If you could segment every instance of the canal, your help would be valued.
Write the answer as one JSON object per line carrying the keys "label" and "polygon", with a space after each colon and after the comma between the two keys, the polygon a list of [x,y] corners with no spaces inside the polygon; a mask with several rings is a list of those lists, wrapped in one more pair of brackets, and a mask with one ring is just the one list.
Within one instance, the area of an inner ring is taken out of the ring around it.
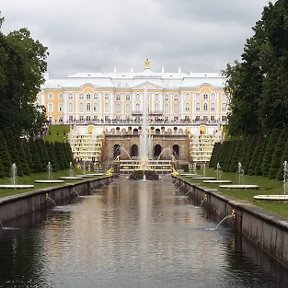
{"label": "canal", "polygon": [[5,229],[0,230],[0,287],[62,287],[83,287],[87,288],[104,287],[134,287],[163,287],[167,288],[196,287],[228,287],[239,288],[258,287],[281,288],[288,287],[288,278],[287,271],[240,236],[223,224],[215,231],[217,223],[207,218],[207,214],[203,209],[193,205],[189,199],[176,189],[169,175],[158,181],[135,181],[120,178],[108,185],[95,190],[93,194],[82,197],[71,203],[61,206],[56,206],[45,212],[35,214],[7,224]]}

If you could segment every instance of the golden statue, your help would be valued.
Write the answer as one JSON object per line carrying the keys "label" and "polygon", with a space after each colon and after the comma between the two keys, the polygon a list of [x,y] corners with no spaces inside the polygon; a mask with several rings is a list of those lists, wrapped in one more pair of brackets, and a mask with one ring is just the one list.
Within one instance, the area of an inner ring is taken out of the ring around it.
{"label": "golden statue", "polygon": [[150,62],[147,57],[146,60],[144,62],[144,69],[149,69],[150,71]]}

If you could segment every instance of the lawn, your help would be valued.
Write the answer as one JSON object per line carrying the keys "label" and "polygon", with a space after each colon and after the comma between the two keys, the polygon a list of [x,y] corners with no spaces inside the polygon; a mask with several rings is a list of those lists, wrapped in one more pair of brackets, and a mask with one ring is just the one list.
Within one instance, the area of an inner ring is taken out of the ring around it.
{"label": "lawn", "polygon": [[[14,195],[26,192],[36,191],[44,188],[51,187],[60,187],[65,185],[65,182],[61,183],[34,183],[34,181],[39,179],[41,180],[48,179],[48,175],[47,171],[42,173],[33,173],[28,176],[18,177],[16,179],[16,184],[33,185],[34,185],[34,188],[22,189],[0,189],[0,198],[3,197]],[[69,170],[64,170],[56,172],[53,172],[52,175],[51,179],[59,179],[59,177],[64,176],[69,176],[70,170],[68,169]],[[0,185],[11,184],[11,179],[6,177],[7,178],[1,178],[0,181]],[[80,169],[75,169],[74,173],[77,174],[83,174],[83,171],[79,170]],[[84,181],[83,180],[83,179],[81,180],[69,180],[70,183],[75,183]]]}
{"label": "lawn", "polygon": [[[270,211],[288,220],[288,202],[255,200],[252,196],[258,195],[262,195],[283,194],[283,181],[273,180],[267,178],[262,176],[255,176],[243,175],[241,180],[241,184],[253,184],[261,186],[259,189],[229,189],[219,188],[219,184],[213,184],[203,183],[202,181],[184,177],[188,181],[192,183],[195,182],[199,183],[200,186],[209,188],[216,189],[218,193],[224,195],[229,198],[234,199],[243,200]],[[230,180],[232,181],[232,184],[239,184],[239,177],[238,173],[223,173],[221,179]],[[213,169],[205,169],[205,176],[216,176],[216,171]],[[202,174],[202,170],[198,170],[196,174]]]}

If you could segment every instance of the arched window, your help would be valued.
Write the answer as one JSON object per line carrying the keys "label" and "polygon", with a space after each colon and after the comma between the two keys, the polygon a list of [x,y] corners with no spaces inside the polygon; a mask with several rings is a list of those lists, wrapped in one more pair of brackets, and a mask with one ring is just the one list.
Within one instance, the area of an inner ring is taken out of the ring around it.
{"label": "arched window", "polygon": [[158,144],[154,146],[154,155],[153,156],[157,158],[161,153],[162,149],[161,145]]}
{"label": "arched window", "polygon": [[98,112],[98,102],[95,102],[93,106],[93,110],[94,112]]}
{"label": "arched window", "polygon": [[189,101],[189,94],[187,92],[185,95],[185,100],[188,101]]}
{"label": "arched window", "polygon": [[177,159],[179,159],[180,152],[179,145],[173,145],[172,149],[174,157]]}
{"label": "arched window", "polygon": [[84,97],[83,93],[80,93],[79,96],[79,100],[83,100],[84,98]]}
{"label": "arched window", "polygon": [[185,103],[185,111],[188,112],[190,111],[190,108],[189,103]]}
{"label": "arched window", "polygon": [[113,159],[115,159],[118,155],[119,157],[121,153],[120,149],[120,145],[118,144],[117,144],[115,146],[114,144],[113,151]]}
{"label": "arched window", "polygon": [[179,107],[178,103],[174,103],[174,113],[179,113]]}
{"label": "arched window", "polygon": [[200,93],[197,93],[196,96],[196,100],[198,100],[199,102],[200,98]]}
{"label": "arched window", "polygon": [[120,113],[121,111],[121,106],[118,102],[116,105],[116,113]]}
{"label": "arched window", "polygon": [[159,103],[155,103],[154,108],[156,113],[159,112]]}
{"label": "arched window", "polygon": [[71,102],[69,102],[68,107],[68,112],[71,112],[69,113],[73,112],[73,103]]}
{"label": "arched window", "polygon": [[71,93],[68,94],[68,99],[71,100],[73,100],[73,94]]}
{"label": "arched window", "polygon": [[83,102],[79,103],[79,112],[83,112],[83,103],[81,103]]}
{"label": "arched window", "polygon": [[179,99],[178,95],[174,95],[174,101],[178,101]]}
{"label": "arched window", "polygon": [[109,98],[110,98],[108,93],[106,93],[105,96],[105,100],[109,100]]}
{"label": "arched window", "polygon": [[119,94],[117,94],[116,97],[116,101],[120,101],[121,99]]}
{"label": "arched window", "polygon": [[208,109],[208,104],[206,103],[204,103],[203,107],[203,111],[207,111]]}
{"label": "arched window", "polygon": [[138,146],[135,144],[134,143],[131,147],[131,154],[130,152],[131,157],[137,157],[138,155]]}
{"label": "arched window", "polygon": [[126,97],[126,101],[130,101],[130,94],[127,94]]}
{"label": "arched window", "polygon": [[222,95],[222,101],[226,102],[227,100],[227,96],[224,92]]}
{"label": "arched window", "polygon": [[168,105],[167,102],[164,106],[164,113],[168,113]]}
{"label": "arched window", "polygon": [[138,103],[136,103],[136,113],[140,113],[140,104]]}
{"label": "arched window", "polygon": [[109,102],[105,102],[105,112],[110,112],[110,103]]}
{"label": "arched window", "polygon": [[215,112],[215,104],[213,101],[210,106],[211,112]]}
{"label": "arched window", "polygon": [[53,112],[54,108],[53,110],[53,103],[48,103],[48,112]]}
{"label": "arched window", "polygon": [[94,95],[94,100],[98,100],[98,94],[96,92]]}
{"label": "arched window", "polygon": [[215,93],[211,93],[211,97],[210,95],[211,99],[211,101],[215,101],[216,97]]}
{"label": "arched window", "polygon": [[131,107],[129,103],[127,103],[126,106],[125,111],[126,109],[126,113],[130,113],[130,107]]}
{"label": "arched window", "polygon": [[51,100],[53,99],[53,94],[51,93],[48,94],[48,99]]}
{"label": "arched window", "polygon": [[136,94],[136,101],[140,101],[140,95],[138,94]]}
{"label": "arched window", "polygon": [[59,100],[62,100],[64,97],[63,93],[60,93],[59,96]]}
{"label": "arched window", "polygon": [[89,102],[86,104],[86,108],[87,112],[90,112],[91,108],[91,104]]}
{"label": "arched window", "polygon": [[159,101],[159,95],[157,94],[155,94],[154,99],[155,101]]}
{"label": "arched window", "polygon": [[196,104],[196,111],[200,111],[200,103],[198,101]]}
{"label": "arched window", "polygon": [[58,107],[59,111],[59,112],[63,112],[63,104],[61,102]]}
{"label": "arched window", "polygon": [[91,96],[90,93],[87,93],[86,95],[86,99],[89,100],[90,100]]}
{"label": "arched window", "polygon": [[164,101],[168,101],[169,99],[168,95],[166,94],[165,93],[164,100]]}
{"label": "arched window", "polygon": [[203,96],[204,101],[205,100],[208,100],[208,94],[205,93]]}
{"label": "arched window", "polygon": [[226,102],[222,102],[222,112],[226,112],[226,106],[227,108]]}

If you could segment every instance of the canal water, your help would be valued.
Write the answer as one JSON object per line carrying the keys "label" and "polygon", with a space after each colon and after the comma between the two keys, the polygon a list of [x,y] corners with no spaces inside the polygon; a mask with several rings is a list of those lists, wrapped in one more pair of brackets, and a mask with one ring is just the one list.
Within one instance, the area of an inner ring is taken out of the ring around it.
{"label": "canal water", "polygon": [[159,181],[134,181],[121,178],[110,184],[94,191],[93,195],[81,198],[75,202],[62,206],[56,206],[45,213],[35,214],[9,224],[6,229],[0,231],[0,287],[62,287],[81,287],[85,288],[106,287],[116,288],[123,287],[158,287],[172,288],[189,287],[231,287],[236,288],[261,287],[274,288],[288,287],[287,271],[223,224],[216,230],[210,229],[216,227],[217,222],[207,219],[207,214],[203,209],[195,206],[175,188],[169,176],[165,176]]}

